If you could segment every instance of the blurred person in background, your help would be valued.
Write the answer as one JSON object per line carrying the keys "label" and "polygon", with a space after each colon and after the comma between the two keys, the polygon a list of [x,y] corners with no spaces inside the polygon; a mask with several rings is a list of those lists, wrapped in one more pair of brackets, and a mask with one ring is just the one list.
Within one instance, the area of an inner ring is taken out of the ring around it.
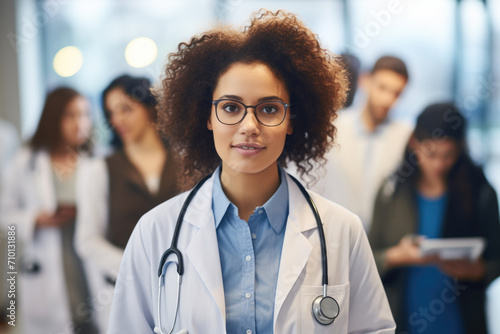
{"label": "blurred person in background", "polygon": [[[497,195],[486,179],[481,169],[473,163],[467,151],[466,139],[466,120],[452,103],[430,105],[418,117],[415,130],[407,146],[401,166],[381,187],[376,200],[371,231],[369,237],[375,257],[398,328],[397,332],[414,333],[486,333],[485,316],[485,291],[489,283],[500,275],[500,226]],[[482,237],[486,239],[486,247],[479,260],[443,260],[435,255],[422,257],[418,244],[419,239],[409,235],[420,235],[429,238],[447,238]]]}
{"label": "blurred person in background", "polygon": [[370,74],[360,77],[360,87],[366,92],[366,101],[361,110],[350,109],[339,113],[339,117],[334,122],[338,130],[336,136],[336,144],[325,156],[327,162],[323,168],[318,168],[318,173],[323,173],[319,177],[319,182],[312,184],[311,189],[331,200],[344,206],[359,216],[364,224],[365,230],[369,230],[372,211],[377,190],[384,179],[396,169],[402,155],[406,143],[411,133],[411,126],[392,120],[389,116],[391,108],[398,100],[406,85],[409,78],[407,68],[403,61],[397,58],[387,56],[378,59]]}
{"label": "blurred person in background", "polygon": [[104,159],[95,159],[86,164],[78,178],[78,212],[76,241],[78,252],[92,268],[93,275],[99,279],[91,284],[94,306],[100,317],[99,322],[103,331],[107,326],[108,316],[115,281],[126,244],[136,224],[142,215],[157,205],[176,195],[178,191],[176,177],[179,172],[173,152],[158,134],[154,126],[156,100],[150,90],[151,82],[146,78],[123,75],[113,80],[105,89],[102,95],[103,108],[106,119],[111,127],[113,135],[112,139],[113,153]]}
{"label": "blurred person in background", "polygon": [[54,90],[47,96],[36,132],[26,147],[21,150],[7,169],[0,201],[0,220],[7,227],[15,227],[18,253],[22,246],[22,255],[17,260],[18,283],[17,287],[19,314],[25,333],[99,333],[93,324],[87,283],[83,265],[76,253],[73,242],[76,212],[75,199],[76,194],[75,185],[76,174],[81,162],[86,159],[91,150],[90,136],[92,127],[88,100],[73,89],[62,87]]}

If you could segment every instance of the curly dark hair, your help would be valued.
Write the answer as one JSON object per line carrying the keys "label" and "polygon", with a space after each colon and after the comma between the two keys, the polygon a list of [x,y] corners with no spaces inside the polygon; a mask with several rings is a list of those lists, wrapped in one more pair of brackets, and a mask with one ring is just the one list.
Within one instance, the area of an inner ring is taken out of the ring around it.
{"label": "curly dark hair", "polygon": [[324,155],[333,143],[336,129],[332,122],[337,116],[337,110],[343,107],[348,88],[347,76],[340,57],[321,47],[317,37],[295,15],[281,10],[273,12],[262,9],[252,15],[250,24],[241,31],[226,26],[217,28],[192,38],[189,43],[180,43],[177,52],[169,54],[162,85],[156,92],[159,102],[157,124],[160,132],[169,139],[170,144],[182,157],[185,172],[180,181],[187,187],[204,175],[214,170],[220,162],[214,145],[212,132],[207,129],[207,122],[211,114],[212,96],[219,78],[233,63],[261,63],[267,65],[273,72],[287,87],[290,97],[293,133],[287,137],[283,151],[277,162],[286,167],[289,161],[295,162],[300,175],[309,174],[313,167],[311,160],[324,164]]}

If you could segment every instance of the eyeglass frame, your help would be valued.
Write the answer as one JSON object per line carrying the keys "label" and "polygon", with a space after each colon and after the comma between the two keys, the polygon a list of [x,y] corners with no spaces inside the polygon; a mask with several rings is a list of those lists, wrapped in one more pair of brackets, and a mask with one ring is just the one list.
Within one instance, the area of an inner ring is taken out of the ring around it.
{"label": "eyeglass frame", "polygon": [[[226,98],[224,99],[213,100],[211,104],[215,106],[215,111],[217,119],[221,124],[228,125],[236,125],[242,122],[248,113],[247,110],[249,108],[254,108],[254,112],[258,106],[262,104],[269,103],[279,103],[285,107],[284,117],[279,124],[273,125],[269,125],[262,123],[255,112],[254,115],[257,121],[264,126],[269,127],[275,127],[281,125],[284,121],[286,117],[288,109],[291,105],[281,101],[276,100],[266,101],[261,102],[254,106],[252,105],[247,105],[240,101],[233,99],[228,99]],[[222,122],[219,118],[217,110],[217,105],[222,101],[230,101],[238,103],[244,106],[245,112],[242,118],[238,122],[230,124]]]}

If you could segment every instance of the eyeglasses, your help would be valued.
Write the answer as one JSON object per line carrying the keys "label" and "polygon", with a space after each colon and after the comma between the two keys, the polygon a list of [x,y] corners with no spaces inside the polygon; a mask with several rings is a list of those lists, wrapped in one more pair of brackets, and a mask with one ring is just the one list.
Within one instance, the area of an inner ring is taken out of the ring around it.
{"label": "eyeglasses", "polygon": [[244,119],[247,114],[247,108],[253,108],[255,112],[254,114],[258,122],[265,126],[272,127],[280,125],[284,121],[288,108],[290,105],[280,101],[268,101],[260,103],[254,106],[244,104],[238,101],[230,99],[221,99],[212,101],[212,103],[215,107],[217,119],[223,124],[228,125],[234,125],[239,123]]}

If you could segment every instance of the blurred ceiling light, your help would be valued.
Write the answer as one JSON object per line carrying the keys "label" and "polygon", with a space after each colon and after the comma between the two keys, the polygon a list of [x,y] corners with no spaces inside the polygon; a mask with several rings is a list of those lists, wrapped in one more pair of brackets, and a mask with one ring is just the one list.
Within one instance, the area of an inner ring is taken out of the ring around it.
{"label": "blurred ceiling light", "polygon": [[155,43],[152,39],[145,37],[139,37],[132,40],[127,46],[125,50],[125,57],[128,64],[133,67],[140,68],[150,65],[156,58],[158,53],[157,47]]}
{"label": "blurred ceiling light", "polygon": [[53,61],[53,65],[55,72],[59,75],[63,77],[69,77],[77,73],[81,69],[83,62],[83,56],[81,52],[77,47],[73,46],[68,46],[59,50],[55,56]]}

